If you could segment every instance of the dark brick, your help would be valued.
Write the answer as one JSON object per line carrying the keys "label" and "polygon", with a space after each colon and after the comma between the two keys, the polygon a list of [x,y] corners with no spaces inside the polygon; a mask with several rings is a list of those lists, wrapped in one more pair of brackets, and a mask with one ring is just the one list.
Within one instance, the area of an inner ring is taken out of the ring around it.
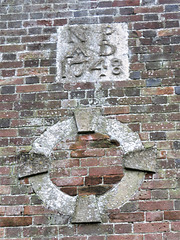
{"label": "dark brick", "polygon": [[153,20],[151,21],[155,20],[158,20],[158,15],[156,14],[145,14],[144,16],[144,20],[147,21]]}
{"label": "dark brick", "polygon": [[78,17],[87,16],[88,14],[87,10],[83,10],[79,11],[75,11],[74,13],[74,17]]}
{"label": "dark brick", "polygon": [[180,200],[176,200],[178,201],[175,201],[175,210],[180,210]]}
{"label": "dark brick", "polygon": [[177,5],[166,5],[165,8],[165,12],[178,12],[179,10],[179,6]]}
{"label": "dark brick", "polygon": [[9,128],[10,126],[10,119],[0,119],[0,128]]}
{"label": "dark brick", "polygon": [[162,81],[163,80],[156,78],[158,79],[154,78],[150,78],[146,80],[146,86],[149,87],[153,87],[160,86]]}
{"label": "dark brick", "polygon": [[180,149],[180,141],[174,141],[173,144],[173,148],[177,150]]}
{"label": "dark brick", "polygon": [[165,23],[165,27],[168,28],[179,27],[179,21],[166,21]]}
{"label": "dark brick", "polygon": [[176,168],[180,168],[180,159],[176,159],[175,162]]}
{"label": "dark brick", "polygon": [[39,77],[35,76],[33,77],[27,77],[26,79],[26,83],[29,84],[39,83]]}
{"label": "dark brick", "polygon": [[16,58],[16,54],[12,54],[8,53],[10,54],[3,54],[3,58],[2,56],[3,60],[15,60]]}
{"label": "dark brick", "polygon": [[146,30],[148,31],[143,31],[143,36],[146,37],[155,37],[157,35],[156,31],[150,30]]}
{"label": "dark brick", "polygon": [[40,60],[29,60],[25,61],[25,67],[38,67],[39,61]]}
{"label": "dark brick", "polygon": [[175,87],[175,94],[180,95],[180,86],[176,86],[178,87]]}
{"label": "dark brick", "polygon": [[58,30],[54,27],[51,27],[47,28],[49,27],[43,29],[43,31],[44,34],[50,34],[58,32],[56,31]]}
{"label": "dark brick", "polygon": [[55,66],[56,64],[56,60],[54,59],[48,59],[44,60],[41,60],[40,65],[41,66]]}
{"label": "dark brick", "polygon": [[112,186],[110,185],[100,185],[98,186],[91,186],[83,187],[79,187],[78,190],[79,195],[87,195],[92,194],[97,195],[101,195],[108,191],[110,189],[111,189]]}
{"label": "dark brick", "polygon": [[139,71],[135,71],[130,73],[130,78],[135,80],[140,79],[140,72]]}
{"label": "dark brick", "polygon": [[35,101],[35,94],[22,94],[21,97],[22,101]]}
{"label": "dark brick", "polygon": [[103,16],[105,17],[100,17],[99,19],[100,23],[113,23],[114,22],[114,18],[111,16]]}
{"label": "dark brick", "polygon": [[37,34],[41,34],[42,32],[42,28],[29,28],[29,33],[30,35]]}
{"label": "dark brick", "polygon": [[124,93],[122,89],[113,89],[109,91],[109,96],[112,97],[112,96],[123,97],[124,95]]}
{"label": "dark brick", "polygon": [[15,86],[3,86],[1,89],[1,94],[11,94],[15,93]]}
{"label": "dark brick", "polygon": [[166,140],[166,133],[164,132],[152,132],[154,133],[150,133],[150,139],[151,141],[156,140],[154,141],[159,140]]}
{"label": "dark brick", "polygon": [[42,200],[37,196],[35,195],[31,197],[31,204],[34,205],[38,205],[42,204]]}
{"label": "dark brick", "polygon": [[57,70],[56,67],[51,67],[50,70],[50,74],[56,74]]}
{"label": "dark brick", "polygon": [[11,77],[15,75],[15,70],[2,70],[2,76],[5,77]]}
{"label": "dark brick", "polygon": [[48,90],[51,91],[62,91],[63,89],[63,84],[61,83],[55,83],[57,84],[52,84],[48,86]]}
{"label": "dark brick", "polygon": [[16,22],[12,21],[14,22],[8,22],[8,28],[21,28],[22,26],[22,21],[14,21]]}
{"label": "dark brick", "polygon": [[134,88],[127,88],[125,91],[125,95],[128,96],[140,96],[140,89]]}
{"label": "dark brick", "polygon": [[174,44],[179,44],[180,42],[180,36],[175,37],[177,36],[171,38],[171,43]]}
{"label": "dark brick", "polygon": [[72,91],[71,94],[71,98],[74,99],[80,99],[85,98],[85,91]]}
{"label": "dark brick", "polygon": [[155,0],[142,0],[142,4],[143,6],[148,5],[155,5]]}
{"label": "dark brick", "polygon": [[152,98],[152,102],[155,104],[167,104],[167,96],[155,96]]}
{"label": "dark brick", "polygon": [[125,204],[120,208],[121,212],[133,212],[138,210],[138,203],[136,202],[129,202]]}
{"label": "dark brick", "polygon": [[134,8],[120,8],[120,14],[123,15],[129,15],[134,14]]}

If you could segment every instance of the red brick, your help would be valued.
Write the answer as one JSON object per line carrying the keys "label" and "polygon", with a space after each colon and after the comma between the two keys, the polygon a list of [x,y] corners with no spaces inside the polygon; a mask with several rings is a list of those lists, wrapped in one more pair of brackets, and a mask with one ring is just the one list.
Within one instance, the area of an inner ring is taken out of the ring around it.
{"label": "red brick", "polygon": [[52,181],[55,185],[60,186],[79,186],[83,185],[83,177],[72,177],[68,178],[61,178],[63,179],[59,178],[56,178],[52,179]]}
{"label": "red brick", "polygon": [[62,26],[67,24],[67,19],[55,19],[54,22],[54,24],[52,25],[57,26]]}
{"label": "red brick", "polygon": [[163,6],[151,6],[149,7],[137,7],[134,9],[134,13],[159,13],[163,12]]}
{"label": "red brick", "polygon": [[163,212],[158,212],[160,211],[156,212],[147,212],[146,215],[146,220],[147,222],[162,221],[163,219]]}
{"label": "red brick", "polygon": [[88,171],[87,173],[87,168],[74,168],[76,169],[72,169],[71,172],[71,176],[83,176],[87,175]]}
{"label": "red brick", "polygon": [[29,196],[3,196],[1,199],[1,204],[4,205],[20,205],[29,204],[30,200],[29,201]]}
{"label": "red brick", "polygon": [[65,193],[71,196],[76,196],[77,194],[77,187],[61,187],[60,190]]}
{"label": "red brick", "polygon": [[112,3],[112,7],[116,7],[131,6],[139,6],[140,4],[140,0],[122,0],[120,1],[115,1]]}
{"label": "red brick", "polygon": [[78,139],[82,141],[92,141],[106,139],[108,139],[111,138],[107,135],[99,133],[93,133],[91,134],[84,134],[79,136]]}
{"label": "red brick", "polygon": [[104,176],[103,178],[104,180],[104,184],[114,184],[118,182],[123,178],[124,174],[122,173],[118,175],[114,175]]}
{"label": "red brick", "polygon": [[8,52],[12,53],[13,52],[17,52],[22,51],[26,49],[26,46],[21,44],[22,45],[14,45],[0,46],[0,52]]}
{"label": "red brick", "polygon": [[[61,240],[87,240],[87,239],[87,237],[79,236],[75,237],[62,237]],[[97,237],[98,238],[93,240],[96,240],[103,240]],[[88,240],[91,239],[91,238],[88,239]],[[94,239],[92,238],[92,240]],[[102,239],[104,240],[104,238]]]}
{"label": "red brick", "polygon": [[37,36],[26,36],[22,37],[22,42],[24,43],[28,43],[31,42],[29,43],[40,42],[45,42],[50,40],[50,35],[41,35]]}
{"label": "red brick", "polygon": [[19,112],[15,111],[10,111],[6,112],[0,112],[0,118],[4,118],[2,119],[7,118],[5,119],[10,118],[18,118],[19,116]]}
{"label": "red brick", "polygon": [[52,26],[52,21],[50,20],[37,20],[37,25],[48,26]]}
{"label": "red brick", "polygon": [[69,149],[74,150],[79,149],[83,150],[81,149],[86,149],[86,142],[84,141],[76,141],[76,143],[70,145]]}
{"label": "red brick", "polygon": [[135,223],[134,226],[134,232],[137,233],[146,233],[147,231],[150,232],[165,232],[169,231],[169,223],[167,222],[162,223],[164,222],[160,223]]}
{"label": "red brick", "polygon": [[97,176],[110,175],[114,175],[123,174],[122,169],[122,167],[118,166],[110,166],[108,167],[91,167],[89,170],[89,176]]}
{"label": "red brick", "polygon": [[150,88],[142,89],[142,95],[169,95],[174,94],[174,87],[168,87],[156,88],[152,87]]}
{"label": "red brick", "polygon": [[2,77],[10,77],[15,76],[15,70],[2,70]]}
{"label": "red brick", "polygon": [[143,222],[144,220],[144,214],[143,212],[129,213],[123,213],[119,211],[121,210],[110,210],[110,212],[109,217],[111,222]]}
{"label": "red brick", "polygon": [[115,233],[118,234],[127,233],[131,233],[132,231],[132,225],[130,224],[115,224]]}
{"label": "red brick", "polygon": [[145,240],[163,240],[162,235],[163,234],[159,234],[158,233],[154,234],[149,234],[145,235]]}
{"label": "red brick", "polygon": [[5,186],[1,185],[0,188],[0,195],[9,195],[11,193],[11,189],[10,186],[3,185]]}
{"label": "red brick", "polygon": [[0,227],[0,238],[4,238],[5,236],[5,229],[1,229]]}
{"label": "red brick", "polygon": [[81,163],[81,165],[82,167],[95,166],[99,165],[99,161],[101,161],[97,158],[82,158],[84,159],[80,159]]}
{"label": "red brick", "polygon": [[30,217],[0,217],[0,227],[7,227],[22,226],[28,226],[32,224],[32,218]]}
{"label": "red brick", "polygon": [[172,222],[171,225],[171,230],[174,231],[180,231],[180,221],[176,221],[178,222]]}
{"label": "red brick", "polygon": [[91,177],[89,176],[85,178],[85,185],[97,185],[102,183],[102,177],[92,176]]}
{"label": "red brick", "polygon": [[46,207],[40,206],[25,206],[24,209],[24,215],[43,215],[52,214],[55,213],[51,210],[44,208]]}
{"label": "red brick", "polygon": [[142,126],[142,131],[154,131],[169,130],[174,130],[175,128],[175,124],[170,122],[164,122],[160,123],[143,123]]}
{"label": "red brick", "polygon": [[139,235],[128,235],[130,234],[126,235],[124,235],[120,234],[122,235],[107,236],[107,240],[143,240],[143,236],[138,234]]}
{"label": "red brick", "polygon": [[163,26],[162,22],[147,22],[143,23],[135,23],[134,25],[134,29],[138,30],[143,29],[156,29],[163,28]]}
{"label": "red brick", "polygon": [[135,200],[146,200],[151,199],[151,191],[141,190],[141,191],[136,193],[136,195],[132,198]]}
{"label": "red brick", "polygon": [[103,236],[92,236],[87,239],[89,240],[105,240],[105,237]]}
{"label": "red brick", "polygon": [[179,240],[180,238],[180,233],[166,233],[163,235],[164,239],[162,240]]}
{"label": "red brick", "polygon": [[169,210],[173,209],[173,201],[153,201],[155,202],[151,201],[147,201],[143,202],[139,202],[139,209],[142,211],[149,211],[164,210]]}
{"label": "red brick", "polygon": [[72,151],[71,153],[71,157],[76,158],[91,157],[99,157],[104,156],[104,150],[102,149],[88,149],[86,150],[80,150]]}
{"label": "red brick", "polygon": [[0,167],[0,175],[8,175],[9,174],[11,169],[9,168],[11,167]]}
{"label": "red brick", "polygon": [[35,85],[29,85],[21,86],[17,86],[16,91],[19,93],[23,93],[34,92],[38,92],[45,91],[46,89],[46,85],[43,85],[37,84]]}
{"label": "red brick", "polygon": [[180,211],[165,211],[164,214],[164,219],[167,220],[180,220]]}
{"label": "red brick", "polygon": [[115,115],[125,113],[129,113],[129,106],[124,106],[126,107],[108,107],[104,108],[103,113],[105,115]]}
{"label": "red brick", "polygon": [[[18,69],[17,72],[17,76],[23,76],[38,75],[47,75],[49,70],[48,69],[47,67],[42,68],[44,67],[40,68],[26,68]],[[39,87],[41,86],[39,85],[38,85]],[[46,85],[41,85],[44,86]],[[20,86],[23,87],[25,86]],[[41,91],[40,89],[39,91]]]}

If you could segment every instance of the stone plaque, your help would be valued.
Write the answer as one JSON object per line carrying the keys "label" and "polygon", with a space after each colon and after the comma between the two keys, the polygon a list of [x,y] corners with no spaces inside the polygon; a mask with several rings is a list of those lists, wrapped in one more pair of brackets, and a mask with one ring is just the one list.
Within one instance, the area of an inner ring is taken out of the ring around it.
{"label": "stone plaque", "polygon": [[117,23],[115,24],[76,25],[72,26],[65,26],[59,27],[58,32],[57,55],[57,81],[62,82],[79,82],[77,81],[86,82],[109,81],[115,81],[124,80],[128,79],[129,75],[128,46],[128,37],[127,24],[123,23]]}

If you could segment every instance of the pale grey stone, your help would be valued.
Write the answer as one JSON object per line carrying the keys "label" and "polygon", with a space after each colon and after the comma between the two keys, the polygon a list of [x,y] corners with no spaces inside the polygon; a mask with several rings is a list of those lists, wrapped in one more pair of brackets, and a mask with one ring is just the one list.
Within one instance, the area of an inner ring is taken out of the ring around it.
{"label": "pale grey stone", "polygon": [[49,156],[51,155],[54,147],[57,142],[63,140],[67,140],[65,139],[69,137],[74,135],[77,134],[77,129],[75,123],[74,118],[69,118],[68,120],[60,121],[54,125],[48,128],[47,129],[43,134],[34,141],[32,149],[32,152],[43,154],[48,157]]}
{"label": "pale grey stone", "polygon": [[149,148],[142,151],[138,151],[132,152],[124,156],[124,167],[130,169],[145,171],[155,172],[156,170],[156,154],[153,148]]}
{"label": "pale grey stone", "polygon": [[120,144],[125,154],[130,152],[144,149],[143,145],[139,137],[138,133],[132,132],[132,130],[124,124],[114,119],[107,119],[103,117],[100,117],[99,120],[97,127],[96,126],[96,131],[104,134],[108,134],[111,138],[117,140]]}
{"label": "pale grey stone", "polygon": [[49,166],[49,158],[48,158],[41,154],[29,153],[22,153],[20,157],[20,163],[18,167],[18,177],[20,178],[43,173],[48,172]]}
{"label": "pale grey stone", "polygon": [[58,32],[57,55],[57,81],[62,82],[86,82],[109,81],[109,80],[114,81],[124,80],[129,78],[129,70],[128,47],[128,29],[126,23],[115,23],[113,24],[95,24],[83,25],[63,26],[59,27]]}
{"label": "pale grey stone", "polygon": [[124,176],[120,182],[116,184],[113,188],[103,195],[99,197],[98,201],[98,205],[100,210],[100,213],[103,215],[106,210],[109,209],[113,209],[118,208],[124,204],[137,192],[139,187],[144,179],[145,174],[144,172],[136,171],[124,170]]}
{"label": "pale grey stone", "polygon": [[74,223],[96,223],[101,222],[101,219],[98,206],[97,203],[96,196],[94,195],[87,195],[85,196],[79,196],[77,199],[76,208],[71,222]]}
{"label": "pale grey stone", "polygon": [[90,109],[85,108],[83,109],[79,109],[75,110],[75,118],[77,126],[78,132],[91,132],[95,131],[98,121],[98,119],[100,115],[100,109],[94,109],[90,108]]}
{"label": "pale grey stone", "polygon": [[72,197],[66,194],[59,190],[58,189],[51,181],[48,174],[40,174],[42,175],[33,176],[29,178],[31,184],[36,193],[39,197],[45,204],[46,206],[52,210],[56,210],[57,211],[61,214],[65,215],[70,216],[74,213],[76,201],[76,197]]}

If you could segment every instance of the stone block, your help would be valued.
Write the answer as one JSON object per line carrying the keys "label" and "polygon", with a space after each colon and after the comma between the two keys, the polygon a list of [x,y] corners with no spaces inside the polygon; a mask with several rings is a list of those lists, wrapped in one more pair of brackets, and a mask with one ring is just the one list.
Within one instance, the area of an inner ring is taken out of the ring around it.
{"label": "stone block", "polygon": [[49,158],[48,158],[41,154],[31,153],[24,153],[20,155],[20,163],[18,169],[18,177],[21,178],[34,175],[43,173],[48,172],[49,166]]}
{"label": "stone block", "polygon": [[94,132],[96,128],[96,125],[98,121],[98,118],[100,114],[100,109],[79,109],[75,110],[75,117],[78,130],[78,132]]}
{"label": "stone block", "polygon": [[101,222],[101,219],[98,206],[97,203],[96,198],[94,195],[91,195],[87,196],[82,196],[77,198],[76,206],[74,214],[72,218],[72,223],[97,223]]}
{"label": "stone block", "polygon": [[151,172],[155,172],[156,170],[156,155],[155,151],[151,148],[140,151],[132,152],[126,155],[125,154],[124,160],[124,164],[125,168],[130,169],[145,171]]}

